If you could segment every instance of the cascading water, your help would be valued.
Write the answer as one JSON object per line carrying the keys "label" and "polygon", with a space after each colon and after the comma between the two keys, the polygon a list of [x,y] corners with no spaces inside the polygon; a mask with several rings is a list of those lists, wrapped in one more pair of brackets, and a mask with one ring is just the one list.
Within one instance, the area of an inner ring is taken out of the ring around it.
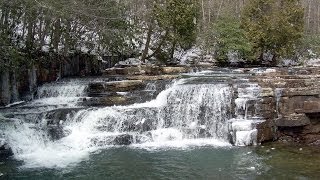
{"label": "cascading water", "polygon": [[[7,128],[8,141],[14,152],[16,157],[27,162],[32,162],[28,166],[55,166],[62,167],[67,164],[72,163],[75,159],[80,160],[90,152],[101,148],[105,148],[116,145],[127,145],[131,144],[134,147],[146,148],[171,147],[185,147],[189,145],[229,145],[228,140],[228,128],[227,121],[230,117],[232,94],[232,88],[224,84],[204,84],[200,85],[184,84],[184,80],[180,80],[166,90],[161,92],[155,100],[149,102],[127,106],[118,106],[94,109],[87,109],[80,111],[73,117],[66,121],[63,127],[63,131],[67,134],[64,138],[54,141],[49,138],[41,127],[34,127],[30,124],[24,123],[16,128]],[[48,154],[55,154],[53,157]]]}
{"label": "cascading water", "polygon": [[279,108],[280,104],[281,97],[283,93],[283,90],[285,89],[281,88],[276,88],[275,90],[276,104],[276,110],[278,118],[280,118]]}
{"label": "cascading water", "polygon": [[[58,138],[54,138],[48,131],[52,131],[52,127],[48,127],[47,114],[43,115],[41,121],[36,124],[26,122],[22,120],[10,124],[4,129],[7,141],[14,153],[16,158],[25,162],[27,167],[39,167],[62,168],[78,162],[88,157],[91,152],[116,146],[129,145],[133,148],[153,149],[164,148],[185,148],[191,146],[230,146],[231,138],[238,145],[247,145],[254,144],[254,136],[255,130],[251,121],[247,119],[248,115],[242,116],[235,119],[233,114],[234,88],[232,84],[222,82],[215,79],[213,84],[206,81],[198,81],[197,77],[176,81],[159,94],[153,101],[125,106],[118,106],[99,108],[84,108],[72,114],[68,114],[64,119],[59,119],[53,130],[58,132]],[[77,99],[71,102],[77,107],[77,100],[85,95],[86,83],[70,82],[49,84],[39,88],[38,95],[39,99],[31,103],[46,102],[51,99],[48,104],[55,103],[61,105],[69,102],[60,99],[72,97]],[[255,95],[257,86],[237,90],[240,98],[252,99]],[[236,102],[238,110],[247,106]],[[154,91],[154,83],[145,89]]]}
{"label": "cascading water", "polygon": [[88,85],[86,82],[83,82],[75,80],[76,81],[72,81],[53,83],[49,83],[39,87],[37,91],[37,98],[33,103],[33,105],[58,105],[75,106],[79,101],[79,99],[86,96],[86,92],[85,91]]}
{"label": "cascading water", "polygon": [[68,84],[65,83],[61,84],[53,84],[55,85],[50,84],[46,84],[38,88],[38,96],[39,98],[58,97],[79,97],[84,95],[84,90],[86,87],[86,85],[78,84]]}
{"label": "cascading water", "polygon": [[245,87],[238,87],[238,98],[235,99],[236,106],[235,111],[236,118],[231,120],[230,128],[232,132],[235,145],[240,146],[245,146],[249,145],[256,144],[257,138],[257,131],[255,128],[255,124],[262,122],[260,118],[252,116],[256,115],[254,111],[249,114],[250,107],[252,112],[256,109],[256,102],[260,94],[261,90],[260,86],[257,84],[246,83],[241,85]]}

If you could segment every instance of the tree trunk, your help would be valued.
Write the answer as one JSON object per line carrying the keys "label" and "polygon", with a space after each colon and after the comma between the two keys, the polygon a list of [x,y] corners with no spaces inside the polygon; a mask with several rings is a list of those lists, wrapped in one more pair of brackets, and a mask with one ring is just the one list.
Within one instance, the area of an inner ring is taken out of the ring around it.
{"label": "tree trunk", "polygon": [[223,4],[224,0],[221,0],[217,14],[217,20],[219,18],[221,9],[222,9]]}
{"label": "tree trunk", "polygon": [[150,22],[148,26],[148,29],[146,42],[145,46],[141,59],[141,60],[144,64],[149,51],[149,48],[151,40],[153,29],[152,22]]}
{"label": "tree trunk", "polygon": [[53,48],[57,51],[55,52],[59,52],[59,46],[60,38],[61,34],[60,36],[60,31],[61,25],[60,18],[58,18],[55,23],[54,28],[54,34],[53,32],[54,36],[53,43]]}
{"label": "tree trunk", "polygon": [[202,7],[202,14],[203,24],[207,23],[206,22],[205,12],[204,5],[205,7],[204,2],[203,0],[201,1]]}
{"label": "tree trunk", "polygon": [[66,29],[65,36],[64,49],[64,53],[65,57],[67,55],[70,48],[70,34],[69,34],[71,30],[71,24],[69,20],[66,20]]}
{"label": "tree trunk", "polygon": [[174,39],[172,46],[172,48],[170,54],[170,59],[173,60],[174,56],[174,54],[176,46],[177,41],[175,40]]}

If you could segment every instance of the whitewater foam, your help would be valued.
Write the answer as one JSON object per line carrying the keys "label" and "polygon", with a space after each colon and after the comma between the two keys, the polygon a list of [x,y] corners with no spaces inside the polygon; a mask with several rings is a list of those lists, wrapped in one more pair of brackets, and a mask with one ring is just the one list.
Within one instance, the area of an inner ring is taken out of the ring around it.
{"label": "whitewater foam", "polygon": [[[169,148],[186,148],[198,146],[206,146],[219,147],[232,146],[229,142],[230,134],[229,124],[232,117],[232,109],[233,87],[227,84],[188,84],[193,78],[175,81],[154,99],[148,102],[124,106],[118,106],[99,108],[91,108],[78,111],[78,112],[59,124],[59,126],[66,135],[58,140],[52,140],[49,135],[46,125],[46,119],[42,119],[42,123],[34,125],[21,121],[21,123],[6,129],[7,140],[14,153],[16,158],[25,162],[24,167],[31,168],[37,167],[56,168],[64,168],[78,163],[88,158],[90,154],[100,149],[104,149],[116,146],[129,145],[133,148],[140,148],[150,150]],[[43,98],[34,101],[30,104],[36,105],[39,104],[74,105],[84,94],[86,86],[81,84],[79,88],[77,84],[61,84],[51,89],[47,86],[40,88],[39,93]],[[231,130],[235,130],[236,138],[235,144],[240,146],[254,143],[256,131],[248,121],[241,122],[233,122]],[[251,98],[255,95],[257,87],[254,86],[239,93],[241,98]],[[254,93],[248,96],[247,93]]]}

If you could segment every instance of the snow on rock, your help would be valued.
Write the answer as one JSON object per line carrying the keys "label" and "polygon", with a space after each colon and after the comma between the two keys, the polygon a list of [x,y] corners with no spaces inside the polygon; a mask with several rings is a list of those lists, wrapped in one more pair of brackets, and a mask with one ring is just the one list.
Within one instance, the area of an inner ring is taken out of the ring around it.
{"label": "snow on rock", "polygon": [[307,66],[315,66],[319,67],[320,65],[320,58],[311,58],[313,59],[309,59],[306,63]]}
{"label": "snow on rock", "polygon": [[132,58],[130,58],[124,61],[120,61],[115,65],[116,67],[123,66],[137,66],[142,65],[142,63],[140,59]]}
{"label": "snow on rock", "polygon": [[215,61],[212,55],[207,54],[199,47],[193,47],[187,50],[183,50],[181,49],[176,51],[174,55],[174,58],[180,60],[180,64],[184,65],[189,64],[195,64],[210,63],[214,63]]}
{"label": "snow on rock", "polygon": [[297,66],[298,64],[299,63],[291,59],[283,59],[280,63],[280,64],[278,65],[287,67],[290,66]]}

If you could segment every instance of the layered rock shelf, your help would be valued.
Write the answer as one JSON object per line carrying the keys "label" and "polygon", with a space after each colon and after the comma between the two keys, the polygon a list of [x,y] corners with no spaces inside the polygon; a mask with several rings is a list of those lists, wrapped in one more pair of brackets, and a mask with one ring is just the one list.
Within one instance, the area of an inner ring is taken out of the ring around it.
{"label": "layered rock shelf", "polygon": [[250,81],[258,83],[262,89],[260,96],[261,99],[257,110],[260,115],[266,119],[265,124],[260,129],[260,141],[274,140],[278,140],[286,142],[294,142],[320,145],[320,79],[319,72],[320,68],[311,67],[309,68],[301,68],[292,68],[288,69],[284,68],[277,68],[272,71],[256,74]]}

